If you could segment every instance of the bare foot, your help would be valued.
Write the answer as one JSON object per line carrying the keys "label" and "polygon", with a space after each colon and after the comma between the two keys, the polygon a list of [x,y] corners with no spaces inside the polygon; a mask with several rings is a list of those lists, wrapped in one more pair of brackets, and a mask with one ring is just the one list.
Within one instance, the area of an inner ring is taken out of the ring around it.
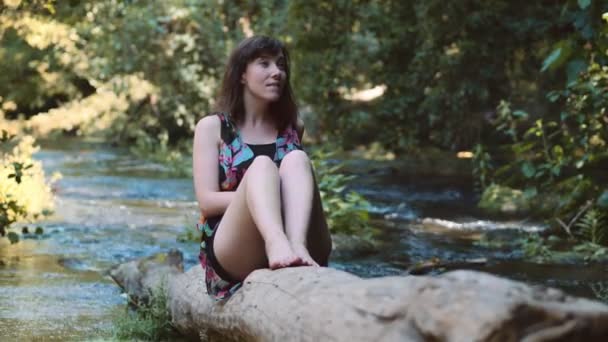
{"label": "bare foot", "polygon": [[304,265],[309,266],[314,266],[319,267],[319,265],[310,255],[305,245],[301,244],[292,244],[292,249],[296,255],[302,259]]}
{"label": "bare foot", "polygon": [[287,240],[282,241],[273,241],[270,243],[266,243],[266,250],[269,264],[269,268],[273,270],[286,267],[295,266],[300,266],[305,265],[303,261],[299,256],[295,254]]}

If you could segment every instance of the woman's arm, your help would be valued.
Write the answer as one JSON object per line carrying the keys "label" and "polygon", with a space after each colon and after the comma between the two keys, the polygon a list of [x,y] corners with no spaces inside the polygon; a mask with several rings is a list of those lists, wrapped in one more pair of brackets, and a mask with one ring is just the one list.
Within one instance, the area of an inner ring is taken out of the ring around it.
{"label": "woman's arm", "polygon": [[195,130],[193,146],[193,177],[195,193],[201,212],[204,217],[210,217],[223,214],[233,198],[234,192],[220,192],[219,185],[218,148],[219,147],[221,124],[220,120],[217,116],[213,115],[203,118],[198,122]]}

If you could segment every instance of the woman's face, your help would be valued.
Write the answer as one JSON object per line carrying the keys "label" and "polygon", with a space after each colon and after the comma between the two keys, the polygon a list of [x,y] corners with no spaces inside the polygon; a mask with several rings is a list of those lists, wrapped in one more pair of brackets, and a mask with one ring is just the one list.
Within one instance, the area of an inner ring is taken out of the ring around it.
{"label": "woman's face", "polygon": [[286,62],[282,52],[277,55],[272,55],[264,54],[249,62],[242,76],[241,81],[244,86],[244,92],[260,100],[270,102],[277,101],[281,96],[286,80]]}

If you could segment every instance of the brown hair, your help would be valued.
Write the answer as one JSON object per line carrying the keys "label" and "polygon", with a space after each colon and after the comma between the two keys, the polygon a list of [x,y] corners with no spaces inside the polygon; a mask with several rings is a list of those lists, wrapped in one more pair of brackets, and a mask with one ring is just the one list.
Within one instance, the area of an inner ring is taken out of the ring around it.
{"label": "brown hair", "polygon": [[282,53],[285,59],[285,65],[286,79],[284,88],[280,97],[277,101],[270,103],[269,108],[270,114],[280,132],[285,129],[290,125],[295,125],[297,121],[297,108],[290,83],[289,55],[286,48],[283,43],[276,39],[265,36],[252,36],[241,41],[231,54],[226,67],[219,93],[215,107],[215,111],[227,113],[235,122],[240,122],[244,119],[245,111],[243,97],[243,85],[241,82],[242,75],[246,70],[248,63],[264,54],[275,55]]}

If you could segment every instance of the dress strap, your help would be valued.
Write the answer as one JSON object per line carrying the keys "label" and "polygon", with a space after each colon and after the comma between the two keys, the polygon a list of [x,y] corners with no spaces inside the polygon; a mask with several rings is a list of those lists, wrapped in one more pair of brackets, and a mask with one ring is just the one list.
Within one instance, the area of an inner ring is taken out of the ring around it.
{"label": "dress strap", "polygon": [[215,113],[220,118],[221,124],[221,137],[223,141],[227,144],[231,144],[236,137],[236,129],[231,119],[227,114],[222,112]]}

